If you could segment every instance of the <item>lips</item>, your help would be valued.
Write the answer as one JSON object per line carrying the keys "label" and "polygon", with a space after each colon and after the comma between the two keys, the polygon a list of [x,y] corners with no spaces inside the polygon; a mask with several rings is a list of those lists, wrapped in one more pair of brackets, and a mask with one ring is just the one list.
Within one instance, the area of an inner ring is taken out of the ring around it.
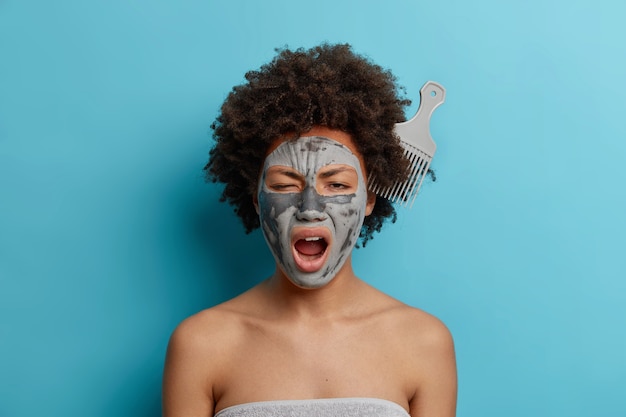
{"label": "lips", "polygon": [[292,252],[296,266],[301,272],[315,272],[321,269],[324,265],[328,257],[331,239],[330,231],[325,228],[298,228],[293,231],[291,240],[292,244]]}

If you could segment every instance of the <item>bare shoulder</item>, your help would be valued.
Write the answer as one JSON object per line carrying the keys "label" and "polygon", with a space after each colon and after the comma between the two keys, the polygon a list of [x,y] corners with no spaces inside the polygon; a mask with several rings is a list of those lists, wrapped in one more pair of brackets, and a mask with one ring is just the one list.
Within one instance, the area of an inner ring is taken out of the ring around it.
{"label": "bare shoulder", "polygon": [[176,328],[172,334],[168,346],[168,359],[171,354],[177,353],[181,353],[185,356],[196,354],[199,356],[203,356],[217,344],[213,343],[229,333],[226,329],[228,326],[224,321],[224,315],[218,308],[214,307],[213,308],[202,311],[182,321]]}
{"label": "bare shoulder", "polygon": [[195,416],[213,415],[214,397],[214,389],[224,372],[224,364],[228,363],[233,348],[244,336],[243,326],[245,311],[238,310],[237,306],[242,304],[237,298],[212,308],[200,312],[182,321],[172,333],[168,346],[163,377],[163,413],[165,417],[180,415]]}
{"label": "bare shoulder", "polygon": [[406,339],[405,341],[414,346],[418,346],[422,348],[432,348],[439,349],[452,347],[453,341],[451,333],[446,325],[438,318],[420,309],[405,305],[398,308],[395,319],[397,326],[403,329],[402,333]]}
{"label": "bare shoulder", "polygon": [[250,303],[251,294],[245,293],[241,295],[223,303],[195,314],[182,321],[174,331],[170,339],[168,350],[182,349],[188,354],[198,353],[205,357],[207,353],[218,354],[222,351],[227,352],[229,345],[236,342],[244,328],[246,317],[249,313],[246,308]]}
{"label": "bare shoulder", "polygon": [[406,366],[411,365],[416,371],[414,375],[421,375],[427,378],[430,373],[435,374],[445,369],[451,372],[455,372],[455,357],[453,337],[447,326],[438,318],[420,309],[398,302],[397,306],[386,315],[383,325],[388,329],[387,340],[397,346],[399,356],[404,358]]}
{"label": "bare shoulder", "polygon": [[445,324],[439,319],[423,310],[408,305],[392,297],[375,289],[375,296],[369,304],[380,306],[374,310],[378,311],[380,319],[378,323],[392,334],[395,342],[400,342],[405,346],[409,346],[414,349],[431,347],[435,348],[450,347],[453,343],[451,333]]}
{"label": "bare shoulder", "polygon": [[397,336],[396,343],[401,343],[402,351],[399,356],[404,358],[403,364],[406,371],[407,391],[410,401],[411,415],[432,415],[455,416],[457,383],[455,354],[453,339],[451,333],[445,324],[438,318],[422,310],[404,305],[398,308],[394,313],[393,326]]}

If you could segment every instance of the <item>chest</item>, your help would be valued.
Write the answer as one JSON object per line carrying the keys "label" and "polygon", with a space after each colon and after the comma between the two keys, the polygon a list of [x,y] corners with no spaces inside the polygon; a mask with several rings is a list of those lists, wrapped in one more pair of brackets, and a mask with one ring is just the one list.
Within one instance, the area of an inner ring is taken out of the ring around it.
{"label": "chest", "polygon": [[408,390],[410,385],[409,359],[401,344],[380,330],[333,331],[307,332],[290,334],[268,331],[251,332],[244,343],[240,343],[230,352],[216,391],[218,399],[228,404],[230,398],[237,398],[237,402],[244,402],[308,398],[361,397],[386,398],[400,403],[407,402]]}

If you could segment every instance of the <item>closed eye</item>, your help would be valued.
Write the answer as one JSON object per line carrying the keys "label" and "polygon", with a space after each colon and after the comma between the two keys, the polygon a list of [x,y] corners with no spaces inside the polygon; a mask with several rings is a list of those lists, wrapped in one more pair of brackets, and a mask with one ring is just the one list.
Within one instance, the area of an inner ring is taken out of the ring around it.
{"label": "closed eye", "polygon": [[298,192],[300,189],[299,185],[295,184],[269,184],[268,187],[271,190],[281,192]]}
{"label": "closed eye", "polygon": [[268,168],[265,177],[265,183],[268,189],[275,192],[291,193],[300,192],[304,185],[305,181],[303,175],[290,167],[284,166],[272,166]]}

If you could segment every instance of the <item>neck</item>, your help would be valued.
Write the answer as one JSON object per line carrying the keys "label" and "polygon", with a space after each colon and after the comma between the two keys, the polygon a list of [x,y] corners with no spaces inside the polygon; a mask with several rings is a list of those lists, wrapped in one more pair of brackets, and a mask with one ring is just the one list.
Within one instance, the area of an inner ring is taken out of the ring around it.
{"label": "neck", "polygon": [[277,266],[276,271],[273,276],[264,284],[272,299],[273,306],[280,311],[282,317],[288,317],[296,319],[324,319],[349,315],[357,307],[358,293],[364,283],[354,274],[351,263],[351,259],[348,259],[336,276],[325,286],[313,289],[304,289],[293,284],[281,269]]}

